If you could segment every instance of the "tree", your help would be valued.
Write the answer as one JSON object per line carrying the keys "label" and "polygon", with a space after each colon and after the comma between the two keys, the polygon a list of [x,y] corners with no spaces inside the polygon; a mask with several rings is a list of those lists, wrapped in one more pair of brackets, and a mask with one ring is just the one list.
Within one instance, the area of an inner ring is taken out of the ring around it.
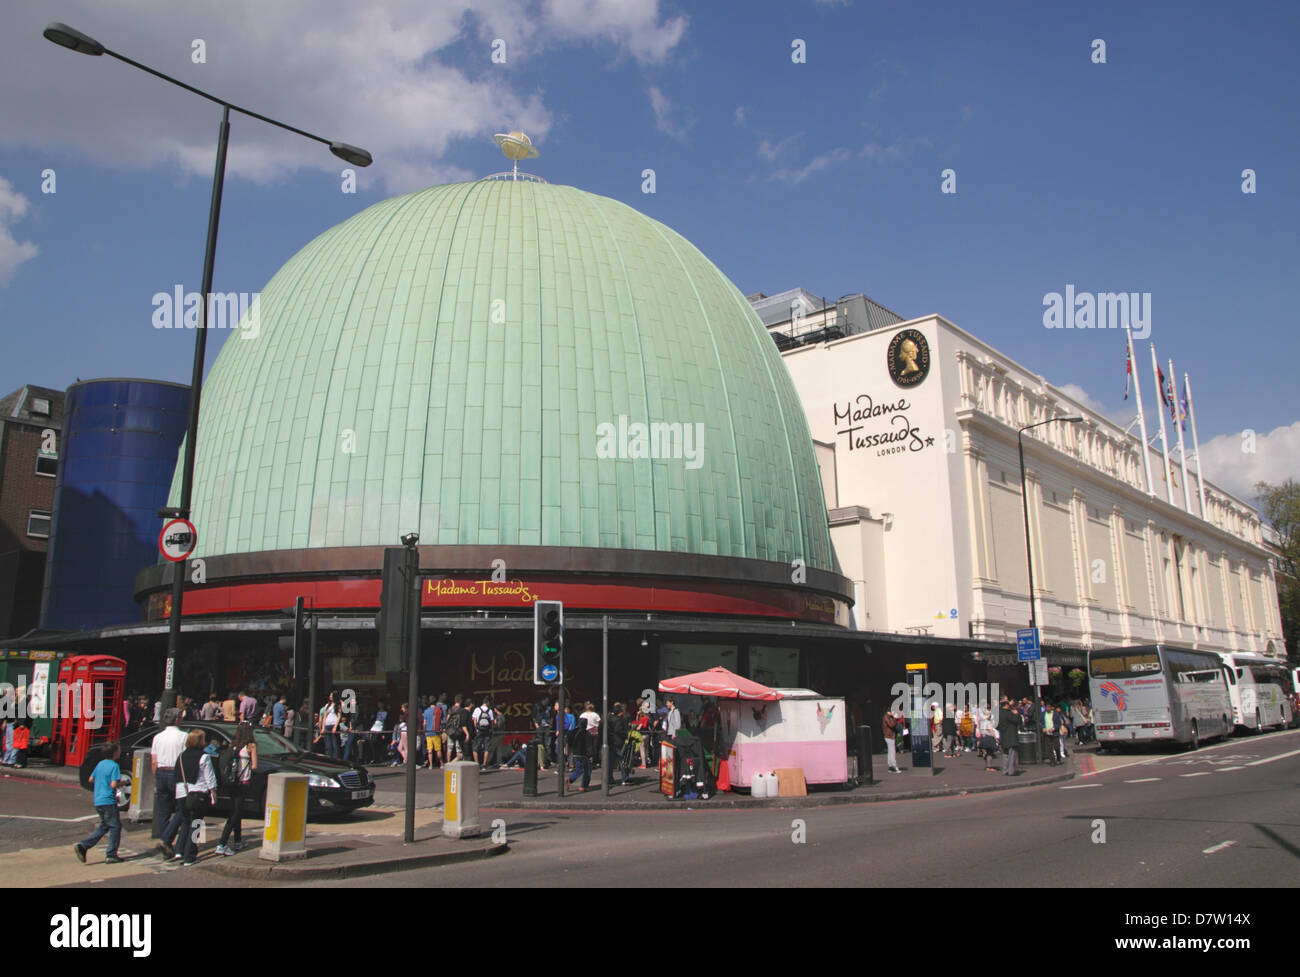
{"label": "tree", "polygon": [[1288,479],[1278,486],[1260,481],[1256,485],[1262,515],[1277,535],[1278,553],[1276,559],[1279,600],[1284,639],[1292,662],[1300,661],[1300,598],[1300,483],[1293,479]]}

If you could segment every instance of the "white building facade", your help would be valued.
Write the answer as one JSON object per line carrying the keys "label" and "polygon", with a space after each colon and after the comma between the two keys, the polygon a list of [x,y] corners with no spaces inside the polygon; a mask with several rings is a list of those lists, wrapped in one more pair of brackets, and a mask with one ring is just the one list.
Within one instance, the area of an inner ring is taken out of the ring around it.
{"label": "white building facade", "polygon": [[768,324],[788,346],[792,332],[817,331],[818,341],[782,353],[798,390],[817,446],[839,571],[856,582],[853,627],[870,631],[1009,642],[1030,622],[1028,571],[1017,443],[1020,428],[1053,418],[1081,414],[1082,423],[1049,423],[1024,434],[1027,497],[1037,615],[1045,644],[1081,652],[1091,648],[1156,643],[1224,652],[1243,651],[1285,656],[1276,584],[1260,518],[1254,508],[1205,482],[1206,514],[1202,519],[1195,489],[1185,512],[1181,465],[1174,465],[1175,505],[1166,500],[1163,459],[1150,448],[1155,494],[1148,494],[1140,439],[1085,407],[1016,362],[939,316],[929,316],[821,342],[826,322],[802,312],[796,321]]}

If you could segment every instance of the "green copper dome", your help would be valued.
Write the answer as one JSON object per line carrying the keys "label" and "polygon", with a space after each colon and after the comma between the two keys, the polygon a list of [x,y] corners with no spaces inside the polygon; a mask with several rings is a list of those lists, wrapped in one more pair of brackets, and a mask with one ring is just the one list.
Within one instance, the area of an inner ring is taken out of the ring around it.
{"label": "green copper dome", "polygon": [[[203,391],[193,508],[200,557],[308,547],[398,545],[401,533],[418,531],[421,543],[623,548],[744,557],[830,568],[826,512],[806,418],[777,350],[744,298],[719,270],[681,235],[621,203],[569,187],[526,181],[484,180],[440,186],[381,202],[321,234],[287,262],[262,291],[255,324],[225,342]],[[180,497],[178,469],[171,504]]]}

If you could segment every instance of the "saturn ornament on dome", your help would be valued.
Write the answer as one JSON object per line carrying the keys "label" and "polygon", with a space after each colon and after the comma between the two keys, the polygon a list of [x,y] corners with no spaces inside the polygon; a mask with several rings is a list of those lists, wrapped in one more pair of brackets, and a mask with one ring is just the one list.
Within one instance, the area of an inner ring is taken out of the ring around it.
{"label": "saturn ornament on dome", "polygon": [[518,161],[525,159],[538,158],[539,152],[526,134],[521,131],[516,130],[509,133],[499,133],[494,135],[494,140],[504,155],[514,163],[513,178],[518,180]]}

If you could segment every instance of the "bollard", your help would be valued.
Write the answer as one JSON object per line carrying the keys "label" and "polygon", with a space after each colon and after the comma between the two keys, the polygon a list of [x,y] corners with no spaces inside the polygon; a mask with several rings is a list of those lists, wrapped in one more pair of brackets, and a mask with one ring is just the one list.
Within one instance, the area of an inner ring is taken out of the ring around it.
{"label": "bollard", "polygon": [[538,778],[539,762],[538,753],[541,748],[540,737],[536,737],[525,746],[525,760],[523,786],[522,794],[526,797],[538,797]]}
{"label": "bollard", "polygon": [[151,755],[148,751],[135,751],[132,761],[130,800],[126,818],[135,824],[145,820],[154,821],[155,797],[155,786]]}
{"label": "bollard", "polygon": [[859,783],[866,784],[871,784],[875,783],[873,773],[872,730],[870,726],[862,725],[857,727],[857,748],[858,752],[857,777]]}
{"label": "bollard", "polygon": [[276,773],[267,777],[263,843],[258,858],[274,861],[282,861],[306,857],[305,832],[309,798],[308,779],[307,775]]}
{"label": "bollard", "polygon": [[442,831],[444,836],[458,839],[477,836],[480,832],[478,816],[479,800],[479,766],[472,762],[455,761],[444,768],[444,821]]}

